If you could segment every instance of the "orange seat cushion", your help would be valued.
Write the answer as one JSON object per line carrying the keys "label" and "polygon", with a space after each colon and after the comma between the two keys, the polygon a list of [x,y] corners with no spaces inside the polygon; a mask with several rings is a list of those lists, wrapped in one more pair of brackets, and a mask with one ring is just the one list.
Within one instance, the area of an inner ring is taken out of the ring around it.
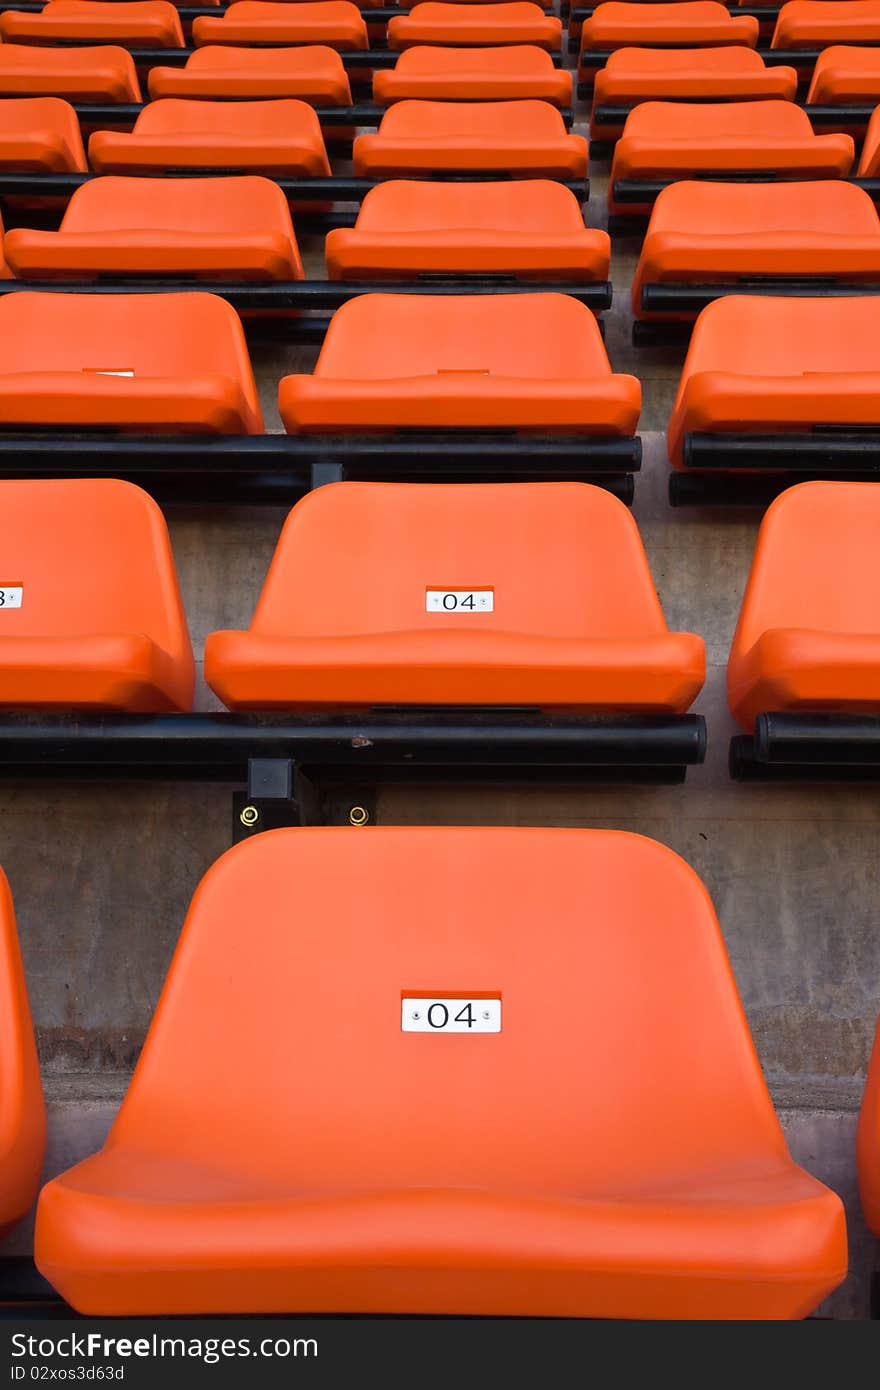
{"label": "orange seat cushion", "polygon": [[504,428],[629,435],[636,429],[641,400],[639,383],[632,377],[612,374],[595,316],[584,306],[560,293],[526,295],[436,296],[366,294],[349,301],[334,314],[313,374],[286,376],[279,386],[279,411],[289,432],[415,428]]}
{"label": "orange seat cushion", "polygon": [[7,259],[18,277],[37,279],[63,277],[86,279],[96,276],[154,275],[289,281],[304,277],[287,200],[275,182],[260,177],[190,178],[123,178],[110,176],[94,179],[74,192],[57,232],[22,229],[12,230],[7,239]]}
{"label": "orange seat cushion", "polygon": [[108,44],[79,48],[55,48],[4,43],[0,48],[0,96],[53,96],[81,102],[141,102],[141,91],[133,58],[126,49]]}
{"label": "orange seat cushion", "polygon": [[436,0],[423,0],[407,14],[393,17],[388,23],[387,36],[389,47],[398,50],[420,44],[485,46],[490,45],[535,45],[555,52],[561,48],[562,28],[560,20],[529,0],[509,0],[505,3],[443,3]]}
{"label": "orange seat cushion", "polygon": [[47,482],[0,482],[0,588],[14,582],[22,587],[21,607],[0,609],[0,707],[54,710],[157,712],[191,709],[195,668],[166,525],[159,507],[140,489],[114,478]]}
{"label": "orange seat cushion", "polygon": [[[684,712],[698,693],[706,670],[701,638],[667,631],[635,522],[626,508],[606,491],[583,484],[440,485],[347,483],[313,492],[292,510],[278,544],[250,631],[211,633],[205,646],[206,680],[230,709],[361,708],[384,704],[530,705],[607,712]],[[468,584],[493,590],[493,612],[427,613],[427,590]]]}
{"label": "orange seat cushion", "polygon": [[858,169],[858,177],[880,177],[880,120],[877,115],[880,111],[880,104],[875,109],[867,127]]}
{"label": "orange seat cushion", "polygon": [[729,184],[698,181],[674,183],[661,192],[654,206],[633,282],[632,305],[636,317],[645,317],[640,306],[644,284],[667,282],[731,283],[742,277],[824,277],[873,283],[880,281],[880,222],[871,198],[862,189],[840,180],[832,182]]}
{"label": "orange seat cushion", "polygon": [[815,65],[807,99],[810,104],[861,104],[880,103],[880,49],[876,48],[841,45],[833,45],[821,51]]}
{"label": "orange seat cushion", "polygon": [[[602,105],[632,106],[651,99],[715,101],[721,99],[771,99],[794,100],[798,82],[796,70],[788,67],[768,68],[757,52],[748,47],[719,47],[671,49],[620,48],[610,54],[605,66],[595,74],[592,108]],[[600,126],[593,116],[590,131],[592,138],[603,138],[610,128]]]}
{"label": "orange seat cushion", "polygon": [[872,297],[836,298],[785,298],[732,296],[711,302],[699,315],[693,332],[667,434],[670,461],[680,467],[684,434],[689,431],[751,432],[809,431],[818,425],[880,427],[880,336],[877,332],[877,304]]}
{"label": "orange seat cushion", "polygon": [[507,173],[515,177],[538,175],[576,180],[586,176],[588,147],[584,137],[567,133],[560,111],[546,102],[528,100],[509,102],[447,102],[408,100],[393,104],[383,115],[377,132],[358,135],[353,143],[354,174],[367,177],[465,170]]}
{"label": "orange seat cushion", "polygon": [[[764,100],[713,103],[701,108],[696,132],[694,106],[685,102],[642,102],[627,118],[622,135],[615,148],[611,173],[611,186],[618,179],[640,179],[673,178],[699,171],[765,171],[803,178],[846,177],[854,160],[854,141],[846,134],[816,135],[805,111],[790,101]],[[611,195],[608,207],[620,211]]]}
{"label": "orange seat cushion", "polygon": [[37,173],[69,173],[86,172],[87,166],[78,119],[72,106],[66,101],[53,97],[0,99],[0,167],[8,172]]}
{"label": "orange seat cushion", "polygon": [[5,874],[0,869],[0,1238],[4,1235],[29,1212],[37,1193],[45,1148],[46,1116],[37,1055],[11,895]]}
{"label": "orange seat cushion", "polygon": [[325,45],[309,45],[297,48],[263,49],[213,45],[197,49],[190,55],[184,68],[154,67],[149,74],[149,92],[153,99],[168,97],[212,98],[295,98],[317,105],[350,105],[352,100],[349,81],[338,52]]}
{"label": "orange seat cushion", "polygon": [[[792,1162],[761,1074],[710,900],[693,871],[665,846],[614,830],[383,827],[305,828],[259,835],[223,855],[196,892],[135,1077],[104,1150],[50,1183],[41,1193],[36,1234],[37,1267],[78,1311],[89,1315],[251,1312],[468,1314],[646,1318],[793,1318],[809,1313],[846,1274],[843,1204]],[[401,1030],[402,996],[500,998],[500,1033],[441,1037]]]}
{"label": "orange seat cushion", "polygon": [[368,49],[369,41],[366,25],[359,8],[350,0],[302,0],[295,3],[285,0],[233,0],[222,17],[202,16],[193,21],[193,39],[197,46],[212,44],[323,44],[343,51]]}
{"label": "orange seat cushion", "polygon": [[880,629],[871,581],[880,515],[880,496],[873,484],[817,481],[790,488],[770,506],[762,523],[728,664],[727,686],[731,714],[749,731],[759,713],[779,711],[880,712]]}
{"label": "orange seat cushion", "polygon": [[772,40],[772,48],[807,48],[824,47],[832,43],[880,43],[880,0],[788,0],[780,10]]}
{"label": "orange seat cushion", "polygon": [[96,172],[147,172],[179,168],[232,168],[258,172],[319,177],[329,175],[330,167],[318,116],[311,105],[291,98],[234,102],[168,98],[149,103],[140,112],[132,132],[98,131],[89,140],[89,161]]}
{"label": "orange seat cushion", "polygon": [[92,296],[21,292],[0,299],[0,425],[6,428],[109,428],[144,432],[175,433],[183,431],[238,434],[263,432],[260,407],[241,324],[234,310],[218,297],[203,293]]}
{"label": "orange seat cushion", "polygon": [[403,280],[422,273],[479,274],[503,273],[543,279],[547,277],[608,279],[611,244],[605,231],[585,228],[580,204],[573,193],[551,180],[533,180],[462,183],[406,180],[383,183],[371,190],[362,203],[354,229],[336,229],[328,233],[324,249],[330,279],[390,278]]}
{"label": "orange seat cushion", "polygon": [[34,13],[8,11],[0,15],[0,36],[9,41],[50,43],[59,39],[71,39],[98,42],[105,40],[135,43],[145,46],[177,48],[183,46],[184,39],[178,10],[169,0],[48,0],[42,11]]}
{"label": "orange seat cushion", "polygon": [[379,105],[388,105],[400,99],[480,100],[541,99],[560,106],[570,105],[573,98],[572,73],[555,68],[549,53],[537,45],[516,45],[495,47],[413,47],[401,52],[393,69],[374,72],[373,97]]}

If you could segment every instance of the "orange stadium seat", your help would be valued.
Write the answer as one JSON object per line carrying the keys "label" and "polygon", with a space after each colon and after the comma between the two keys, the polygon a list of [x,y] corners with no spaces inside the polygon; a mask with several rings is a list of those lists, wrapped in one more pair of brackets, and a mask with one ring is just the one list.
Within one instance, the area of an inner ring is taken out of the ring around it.
{"label": "orange stadium seat", "polygon": [[423,182],[406,180],[382,183],[366,194],[353,229],[335,229],[328,233],[324,249],[330,279],[405,279],[421,274],[513,274],[520,278],[584,278],[603,281],[609,276],[610,242],[606,232],[585,227],[580,204],[572,192],[550,180],[499,181],[486,183]]}
{"label": "orange stadium seat", "polygon": [[633,435],[641,406],[640,384],[632,377],[612,373],[595,315],[579,302],[557,293],[441,297],[373,293],[348,300],[333,317],[312,375],[290,375],[279,384],[279,410],[289,433],[420,428],[495,428]]}
{"label": "orange stadium seat", "polygon": [[132,131],[96,131],[89,140],[89,161],[96,172],[147,173],[179,168],[231,169],[306,177],[330,175],[330,167],[320,123],[314,108],[305,102],[288,98],[241,102],[206,101],[197,99],[168,98],[148,103],[139,114]]}
{"label": "orange stadium seat", "polygon": [[108,176],[89,181],[73,193],[58,231],[15,229],[7,236],[7,258],[16,276],[26,279],[116,277],[157,275],[287,281],[304,278],[287,200],[275,182],[258,177],[188,178],[129,178]]}
{"label": "orange stadium seat", "polygon": [[45,45],[1,44],[0,49],[0,96],[52,96],[80,102],[141,102],[142,96],[133,58],[127,50],[107,44],[81,48],[71,47],[52,48]]}
{"label": "orange stadium seat", "polygon": [[880,103],[880,48],[862,47],[854,45],[833,45],[820,53],[815,65],[807,99],[808,103],[828,105]]}
{"label": "orange stadium seat", "polygon": [[278,44],[327,45],[344,51],[365,50],[370,46],[367,28],[359,8],[350,0],[305,0],[233,0],[222,16],[200,16],[193,21],[193,38],[197,47],[212,44],[245,45],[253,43]]}
{"label": "orange stadium seat", "polygon": [[8,41],[50,44],[57,40],[75,40],[97,43],[104,41],[126,43],[140,46],[178,48],[183,46],[184,40],[179,13],[170,0],[50,0],[41,11],[33,13],[10,11],[0,14],[0,36]]}
{"label": "orange stadium seat", "polygon": [[[231,710],[290,710],[331,706],[348,709],[388,704],[540,706],[610,713],[685,713],[706,677],[703,641],[693,634],[668,632],[636,524],[626,506],[603,489],[580,483],[425,485],[351,482],[319,488],[295,506],[284,527],[249,632],[215,632],[206,639],[205,668],[207,683]],[[442,611],[443,589],[463,589],[478,582],[483,592],[472,596],[475,610]]]}
{"label": "orange stadium seat", "polygon": [[78,119],[72,106],[56,97],[0,98],[0,167],[8,172],[37,173],[67,173],[86,172],[87,166]]}
{"label": "orange stadium seat", "polygon": [[351,104],[352,97],[348,78],[338,51],[324,45],[309,45],[297,48],[265,49],[213,45],[193,51],[183,68],[153,67],[148,77],[150,98],[294,98],[320,106],[342,106]]}
{"label": "orange stadium seat", "polygon": [[869,1064],[857,1130],[857,1159],[859,1187],[862,1210],[866,1224],[875,1235],[880,1235],[880,1029],[878,1027]]}
{"label": "orange stadium seat", "polygon": [[774,434],[813,430],[819,426],[880,429],[880,340],[877,302],[872,298],[787,298],[732,296],[714,301],[702,310],[695,325],[670,421],[667,438],[670,461],[681,468],[685,435],[690,431]]}
{"label": "orange stadium seat", "polygon": [[545,100],[559,106],[570,106],[573,99],[572,73],[554,67],[551,56],[546,50],[532,44],[477,48],[412,47],[401,52],[394,69],[378,71],[373,75],[373,97],[379,105],[388,105],[401,99],[464,100],[505,100],[531,98]]}
{"label": "orange stadium seat", "polygon": [[424,0],[407,13],[394,17],[388,22],[387,37],[390,49],[401,50],[414,45],[534,45],[552,51],[561,49],[562,27],[560,19],[544,11],[539,5],[528,0],[510,0],[506,3],[444,3],[433,0]]}
{"label": "orange stadium seat", "polygon": [[546,102],[531,100],[504,102],[461,102],[404,100],[386,109],[377,132],[357,135],[353,145],[354,170],[357,176],[374,177],[428,174],[440,171],[496,172],[516,177],[543,176],[574,180],[586,177],[588,146],[584,137],[567,132],[560,110]]}
{"label": "orange stadium seat", "polygon": [[630,112],[613,155],[608,206],[610,212],[649,213],[651,202],[619,204],[613,192],[616,180],[676,179],[697,173],[726,173],[738,177],[752,172],[799,179],[844,178],[851,169],[855,151],[852,137],[844,133],[816,135],[805,111],[790,101],[763,100],[716,103],[700,108],[696,130],[694,105],[684,102],[645,102]]}
{"label": "orange stadium seat", "polygon": [[607,139],[618,136],[625,117],[614,127],[596,121],[595,112],[599,106],[619,106],[627,108],[649,100],[676,100],[706,103],[719,101],[778,99],[793,101],[797,90],[797,72],[791,67],[766,67],[762,57],[753,49],[732,46],[719,48],[675,49],[621,48],[610,54],[606,64],[595,76],[590,134],[593,139]]}
{"label": "orange stadium seat", "polygon": [[720,0],[674,0],[673,4],[651,0],[647,3],[631,3],[627,0],[607,0],[597,6],[592,15],[583,23],[579,76],[581,81],[592,81],[592,69],[586,58],[590,52],[607,53],[621,48],[642,47],[668,48],[738,46],[756,48],[759,28],[758,20],[750,16],[732,14]]}
{"label": "orange stadium seat", "polygon": [[858,177],[880,177],[880,104],[875,109],[867,128],[858,169]]}
{"label": "orange stadium seat", "polygon": [[[37,1194],[45,1147],[46,1119],[40,1074],[11,894],[5,874],[0,869],[0,1240],[29,1211]],[[0,615],[3,619],[13,612],[9,610]],[[32,526],[37,519],[32,513],[30,520]],[[5,525],[0,512],[0,528]]]}
{"label": "orange stadium seat", "polygon": [[0,606],[0,705],[6,708],[146,712],[189,711],[193,699],[194,664],[167,528],[159,507],[139,488],[116,479],[0,482],[1,596],[17,595],[15,606]]}
{"label": "orange stadium seat", "polygon": [[7,429],[103,428],[158,433],[182,432],[243,434],[263,432],[262,416],[241,323],[234,310],[223,300],[207,293],[91,295],[19,292],[0,298],[0,427]]}
{"label": "orange stadium seat", "polygon": [[4,230],[2,216],[0,216],[0,280],[12,278],[12,273],[5,259],[4,240]]}
{"label": "orange stadium seat", "polygon": [[[213,865],[196,892],[129,1092],[103,1149],[45,1187],[38,1202],[37,1267],[76,1310],[87,1315],[305,1312],[521,1315],[638,1318],[793,1318],[807,1315],[846,1275],[845,1217],[840,1200],[792,1161],[763,1079],[711,902],[695,872],[666,846],[625,832],[574,829],[387,827],[285,829],[253,837]],[[327,1026],[344,1000],[346,1027]]]}
{"label": "orange stadium seat", "polygon": [[805,49],[824,48],[832,44],[880,43],[880,0],[788,0],[780,10],[771,44],[774,49],[796,48]]}
{"label": "orange stadium seat", "polygon": [[815,481],[791,487],[770,504],[762,523],[728,663],[728,695],[731,713],[744,729],[751,731],[759,714],[770,712],[880,713],[880,628],[871,580],[880,515],[880,492],[873,483]]}
{"label": "orange stadium seat", "polygon": [[[675,282],[735,285],[740,280],[770,281],[809,280],[880,284],[880,220],[871,198],[862,189],[839,179],[829,186],[820,182],[731,184],[698,181],[674,183],[661,192],[654,206],[633,282],[632,309],[637,318],[654,318],[641,304],[644,285]],[[693,319],[694,309],[674,316]]]}

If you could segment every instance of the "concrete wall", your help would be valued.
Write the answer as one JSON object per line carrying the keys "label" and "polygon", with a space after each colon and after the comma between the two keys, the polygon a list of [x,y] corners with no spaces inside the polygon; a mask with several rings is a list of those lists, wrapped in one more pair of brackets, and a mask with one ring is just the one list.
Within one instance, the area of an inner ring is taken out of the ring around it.
{"label": "concrete wall", "polygon": [[[699,631],[708,642],[709,680],[697,707],[710,720],[709,758],[681,787],[649,788],[434,790],[396,786],[379,797],[379,820],[386,822],[553,824],[626,828],[653,836],[682,854],[702,875],[713,895],[762,1061],[796,1158],[837,1190],[848,1204],[852,1246],[850,1279],[821,1311],[839,1317],[865,1317],[874,1249],[858,1214],[854,1167],[855,1120],[880,993],[880,935],[877,924],[879,798],[874,788],[736,786],[726,776],[726,749],[732,728],[724,700],[724,664],[760,518],[753,511],[671,511],[665,498],[667,467],[661,434],[682,354],[629,348],[628,290],[637,245],[622,239],[614,250],[615,307],[609,318],[608,343],[616,369],[634,371],[645,382],[645,462],[635,507],[670,627]],[[47,784],[4,786],[0,795],[0,856],[13,884],[50,1107],[49,1176],[98,1147],[112,1119],[147,1027],[190,895],[204,871],[229,843],[230,799],[225,788],[168,785],[82,788]],[[281,512],[186,510],[171,513],[172,536],[197,655],[211,629],[247,625],[283,519]],[[255,354],[270,426],[275,382],[287,371],[309,366],[313,353],[275,350]],[[3,1255],[27,1251],[31,1232],[25,1225],[0,1250]],[[604,223],[601,170],[589,220]],[[199,708],[213,704],[202,687]]]}

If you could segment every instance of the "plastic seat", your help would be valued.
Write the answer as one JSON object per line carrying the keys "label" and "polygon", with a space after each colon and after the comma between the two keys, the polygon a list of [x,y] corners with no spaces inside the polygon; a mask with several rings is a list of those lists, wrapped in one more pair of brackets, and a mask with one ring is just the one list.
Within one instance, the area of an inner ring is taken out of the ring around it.
{"label": "plastic seat", "polygon": [[349,82],[339,52],[324,45],[310,45],[297,48],[257,49],[217,46],[196,49],[189,57],[184,68],[154,67],[149,74],[149,92],[153,99],[175,97],[204,98],[296,98],[315,105],[338,106],[350,105],[352,100]]}
{"label": "plastic seat", "polygon": [[313,107],[302,101],[289,99],[231,102],[168,98],[149,103],[142,109],[131,132],[97,131],[89,139],[89,160],[95,172],[155,172],[178,168],[233,169],[305,177],[330,175],[330,167],[319,120]]}
{"label": "plastic seat", "polygon": [[866,1224],[875,1235],[880,1234],[880,1029],[877,1030],[869,1064],[857,1130],[857,1158],[859,1189],[862,1210]]}
{"label": "plastic seat", "polygon": [[313,374],[284,377],[279,388],[279,410],[289,433],[362,430],[494,428],[632,435],[636,429],[641,402],[640,385],[633,377],[612,374],[595,316],[588,308],[562,294],[536,293],[531,295],[437,296],[367,294],[348,301],[334,314]]}
{"label": "plastic seat", "polygon": [[241,434],[262,432],[262,416],[241,324],[234,310],[223,300],[207,293],[90,295],[20,292],[0,299],[0,426],[9,429],[58,429],[97,428],[162,433],[188,432]]}
{"label": "plastic seat", "polygon": [[42,11],[34,13],[8,11],[0,15],[0,36],[9,41],[51,43],[57,40],[81,40],[93,43],[104,41],[129,43],[147,47],[183,48],[184,40],[179,13],[170,0],[48,0]]}
{"label": "plastic seat", "polygon": [[[827,279],[880,284],[880,221],[870,196],[860,188],[840,180],[828,186],[818,182],[734,184],[695,181],[674,183],[660,193],[653,210],[633,282],[632,309],[638,318],[654,318],[642,310],[641,297],[644,284],[671,282],[735,283],[739,279]],[[682,313],[676,317],[693,319],[694,313]]]}
{"label": "plastic seat", "polygon": [[[677,49],[621,48],[610,54],[605,67],[596,73],[593,92],[593,110],[600,105],[633,106],[652,99],[700,101],[777,99],[793,101],[797,90],[797,72],[791,67],[766,67],[763,58],[753,49],[732,46],[719,48]],[[592,138],[601,139],[617,133],[624,119],[616,126],[603,126],[592,116],[590,132]]]}
{"label": "plastic seat", "polygon": [[880,43],[880,0],[789,0],[781,7],[772,40],[772,47],[777,49],[794,48],[823,48],[834,43]]}
{"label": "plastic seat", "polygon": [[698,172],[728,172],[735,176],[751,172],[767,172],[779,177],[807,179],[844,178],[850,171],[854,157],[853,137],[843,133],[816,135],[804,110],[788,101],[767,100],[717,103],[701,107],[696,131],[694,107],[690,103],[644,102],[628,115],[622,136],[615,146],[610,180],[609,211],[648,211],[651,205],[619,205],[612,194],[616,179],[674,179]]}
{"label": "plastic seat", "polygon": [[87,166],[78,119],[72,106],[65,101],[52,97],[0,99],[0,168],[8,172],[37,173],[69,173],[86,172]]}
{"label": "plastic seat", "polygon": [[140,102],[142,98],[133,57],[125,49],[107,44],[80,48],[55,48],[3,43],[0,47],[0,96],[52,96],[80,102]]}
{"label": "plastic seat", "polygon": [[815,481],[788,488],[767,510],[761,528],[728,664],[728,697],[732,715],[750,732],[758,714],[769,712],[880,713],[880,624],[874,599],[873,573],[880,514],[880,494],[874,484]]}
{"label": "plastic seat", "polygon": [[822,425],[880,428],[880,336],[877,331],[878,307],[873,298],[786,298],[731,296],[711,302],[699,315],[693,332],[668,430],[669,458],[675,466],[682,466],[682,444],[687,431],[773,433],[810,430]]}
{"label": "plastic seat", "polygon": [[[35,1251],[38,1268],[79,1312],[91,1315],[250,1312],[502,1314],[640,1318],[793,1318],[807,1314],[846,1274],[843,1204],[791,1160],[761,1074],[711,903],[694,871],[664,845],[625,832],[575,829],[377,827],[368,831],[322,827],[264,833],[233,849],[211,868],[194,897],[143,1054],[105,1148],[45,1187],[39,1201]],[[430,1006],[439,991],[462,998],[462,1021],[481,1018],[480,999],[501,999],[501,1032],[439,1037],[401,1028],[408,993]]]}
{"label": "plastic seat", "polygon": [[0,707],[24,709],[159,712],[192,708],[194,664],[167,528],[159,508],[143,490],[116,479],[0,482],[0,529],[3,571],[0,593],[8,600],[12,582],[20,589],[18,606],[0,606]]}
{"label": "plastic seat", "polygon": [[375,72],[373,78],[373,98],[379,105],[388,105],[400,99],[481,100],[542,99],[559,106],[571,105],[573,97],[572,73],[554,67],[550,53],[534,44],[473,48],[413,47],[401,52],[394,69]]}
{"label": "plastic seat", "polygon": [[299,0],[295,3],[285,0],[233,0],[221,17],[201,16],[193,21],[192,32],[195,45],[222,44],[236,45],[253,43],[326,45],[344,51],[364,50],[370,46],[367,28],[359,8],[349,0]]}
{"label": "plastic seat", "polygon": [[560,51],[562,39],[562,21],[529,0],[510,0],[506,3],[443,3],[436,0],[422,0],[409,13],[393,17],[387,25],[387,39],[390,49],[401,50],[414,45],[481,46],[492,45],[533,45],[552,51]]}
{"label": "plastic seat", "polygon": [[810,104],[867,104],[880,101],[880,48],[834,45],[820,53],[815,65],[807,99]]}
{"label": "plastic seat", "polygon": [[756,48],[759,28],[758,20],[750,16],[734,15],[718,0],[677,0],[673,3],[659,3],[655,0],[644,3],[630,3],[626,0],[607,0],[597,6],[592,15],[583,23],[580,70],[581,80],[590,81],[592,73],[583,60],[584,52],[596,50],[606,52],[629,47],[681,48],[686,47],[714,47],[734,45]]}
{"label": "plastic seat", "polygon": [[5,237],[2,216],[0,216],[0,280],[12,278],[12,273],[6,261],[4,243]]}
{"label": "plastic seat", "polygon": [[334,229],[327,236],[324,249],[330,279],[404,279],[424,273],[475,274],[512,274],[524,278],[585,278],[604,282],[609,275],[610,241],[605,231],[585,228],[579,200],[569,190],[547,179],[477,183],[391,181],[374,187],[362,202],[354,229]]}
{"label": "plastic seat", "polygon": [[93,180],[74,191],[57,232],[20,229],[8,233],[6,255],[17,277],[39,279],[69,276],[78,280],[99,276],[186,276],[248,280],[302,280],[303,270],[286,198],[275,182],[257,177],[159,179],[106,177]]}
{"label": "plastic seat", "polygon": [[5,874],[0,869],[0,1240],[29,1211],[37,1194],[45,1146],[46,1118],[40,1074],[11,894]]}
{"label": "plastic seat", "polygon": [[[706,661],[701,637],[667,631],[635,520],[621,502],[604,490],[580,483],[459,485],[345,483],[316,490],[293,509],[282,532],[250,631],[211,633],[205,651],[206,680],[232,710],[354,709],[386,704],[469,705],[529,705],[617,713],[684,713],[703,685]],[[427,612],[431,587],[476,584],[492,591],[493,611]]]}
{"label": "plastic seat", "polygon": [[407,100],[391,105],[383,115],[377,132],[358,135],[353,144],[354,171],[357,176],[374,177],[452,171],[498,172],[519,178],[538,175],[574,180],[586,177],[588,146],[585,138],[567,132],[560,111],[548,103],[531,100],[508,102],[445,102]]}
{"label": "plastic seat", "polygon": [[880,111],[880,104],[875,109],[867,128],[858,169],[858,177],[880,177],[880,119],[878,115]]}

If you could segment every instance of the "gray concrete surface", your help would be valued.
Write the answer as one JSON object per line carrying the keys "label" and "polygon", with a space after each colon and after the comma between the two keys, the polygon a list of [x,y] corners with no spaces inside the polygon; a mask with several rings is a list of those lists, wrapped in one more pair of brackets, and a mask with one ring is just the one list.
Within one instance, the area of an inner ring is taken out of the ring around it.
{"label": "gray concrete surface", "polygon": [[[840,1193],[848,1206],[852,1274],[820,1312],[835,1317],[865,1317],[875,1250],[859,1215],[854,1168],[854,1131],[867,1057],[880,1001],[880,935],[877,918],[880,797],[874,788],[737,786],[726,777],[726,748],[732,728],[724,698],[724,664],[760,518],[753,511],[672,510],[667,506],[664,428],[682,352],[631,349],[628,292],[637,246],[631,239],[616,242],[613,270],[616,295],[608,326],[608,344],[615,368],[636,373],[644,383],[645,462],[634,505],[670,627],[699,631],[708,643],[709,679],[697,706],[710,720],[709,758],[681,787],[463,790],[395,786],[379,797],[379,820],[390,822],[542,824],[621,827],[651,835],[681,853],[704,878],[713,895],[763,1065],[796,1158]],[[0,855],[14,890],[50,1108],[49,1177],[99,1146],[117,1106],[148,1024],[190,895],[204,871],[229,842],[229,798],[225,788],[165,785],[114,787],[5,786],[0,801]],[[284,516],[280,511],[177,509],[169,518],[197,656],[212,628],[247,625]],[[276,427],[274,384],[286,371],[309,368],[313,351],[274,349],[254,353],[270,429]],[[595,172],[590,223],[604,225],[601,168]],[[0,1249],[0,1255],[28,1250],[31,1228],[25,1224]],[[212,696],[200,685],[198,707],[212,707]],[[316,271],[314,242],[307,247],[310,271]]]}

